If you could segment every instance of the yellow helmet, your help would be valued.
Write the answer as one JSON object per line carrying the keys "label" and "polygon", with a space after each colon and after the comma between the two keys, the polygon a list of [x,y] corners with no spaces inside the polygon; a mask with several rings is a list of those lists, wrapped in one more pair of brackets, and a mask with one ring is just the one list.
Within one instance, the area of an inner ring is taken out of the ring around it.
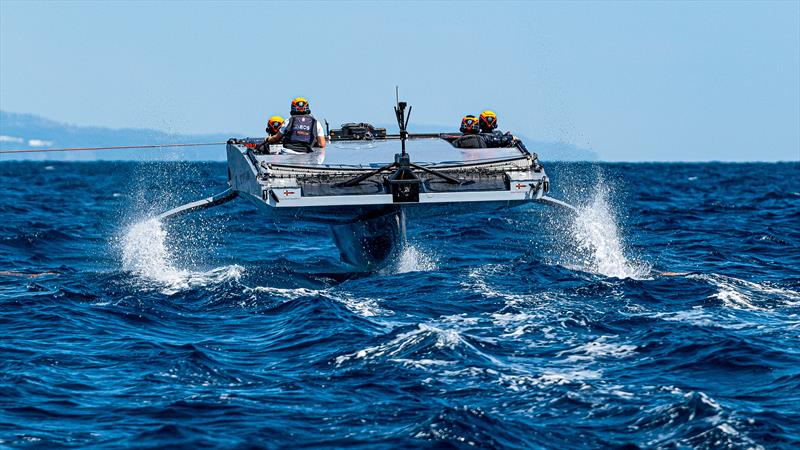
{"label": "yellow helmet", "polygon": [[494,112],[489,110],[485,110],[480,114],[479,119],[480,127],[481,131],[490,132],[494,130],[497,126],[497,117]]}
{"label": "yellow helmet", "polygon": [[277,134],[284,123],[284,119],[280,116],[275,115],[269,118],[266,129],[267,133],[271,135]]}
{"label": "yellow helmet", "polygon": [[460,131],[465,134],[477,134],[479,130],[478,119],[473,115],[465,115],[462,119]]}
{"label": "yellow helmet", "polygon": [[310,107],[309,103],[305,98],[301,97],[296,97],[298,98],[293,99],[291,105],[291,115],[295,115],[310,114]]}

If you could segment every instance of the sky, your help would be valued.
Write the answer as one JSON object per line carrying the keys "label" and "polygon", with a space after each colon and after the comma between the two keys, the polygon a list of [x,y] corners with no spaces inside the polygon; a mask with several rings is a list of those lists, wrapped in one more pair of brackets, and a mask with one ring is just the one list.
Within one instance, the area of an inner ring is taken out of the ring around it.
{"label": "sky", "polygon": [[501,128],[538,140],[568,143],[592,150],[607,161],[800,160],[800,1],[758,2],[494,2],[414,3],[108,2],[24,2],[0,0],[0,110],[29,113],[76,125],[153,128],[174,133],[227,133],[252,136],[262,134],[267,116],[287,113],[292,97],[308,97],[315,115],[336,124],[355,121],[393,124],[394,86],[413,107],[410,131],[415,123],[456,129],[463,115],[493,109]]}

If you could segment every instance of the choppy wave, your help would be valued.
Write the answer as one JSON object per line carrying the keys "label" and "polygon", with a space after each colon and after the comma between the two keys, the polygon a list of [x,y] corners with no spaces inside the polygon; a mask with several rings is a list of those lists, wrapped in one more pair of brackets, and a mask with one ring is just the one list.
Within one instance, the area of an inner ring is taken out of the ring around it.
{"label": "choppy wave", "polygon": [[552,193],[579,206],[578,215],[536,206],[410,222],[409,244],[392,267],[378,273],[351,273],[341,262],[324,226],[272,223],[246,202],[237,201],[174,222],[128,221],[222,189],[226,180],[224,164],[60,164],[4,164],[0,182],[9,187],[0,207],[4,220],[0,227],[0,384],[3,390],[0,447],[172,447],[259,448],[265,446],[403,448],[434,447],[538,448],[796,448],[800,443],[800,353],[796,348],[800,320],[800,248],[797,164],[755,165],[603,165],[604,179],[623,180],[614,187],[596,184],[596,166],[548,164],[554,188],[577,186],[569,195]]}
{"label": "choppy wave", "polygon": [[718,290],[709,297],[720,300],[727,307],[751,310],[767,310],[779,307],[791,307],[800,306],[800,292],[789,289],[752,282],[728,276],[716,274],[691,274],[689,278],[707,282]]}

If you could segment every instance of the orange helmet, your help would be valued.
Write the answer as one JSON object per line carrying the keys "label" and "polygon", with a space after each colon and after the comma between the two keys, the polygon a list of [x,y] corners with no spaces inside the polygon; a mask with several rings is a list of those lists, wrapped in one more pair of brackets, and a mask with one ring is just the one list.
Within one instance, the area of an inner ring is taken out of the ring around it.
{"label": "orange helmet", "polygon": [[280,116],[275,115],[269,118],[267,124],[266,130],[268,134],[273,135],[278,133],[284,122],[284,119]]}
{"label": "orange helmet", "polygon": [[481,113],[479,117],[480,129],[485,132],[490,132],[494,130],[497,126],[497,116],[493,111],[487,110]]}
{"label": "orange helmet", "polygon": [[465,134],[477,134],[479,130],[478,119],[473,115],[465,115],[462,119],[460,131]]}
{"label": "orange helmet", "polygon": [[309,103],[305,98],[301,97],[296,97],[298,98],[293,99],[291,105],[291,115],[297,115],[310,114],[310,107]]}

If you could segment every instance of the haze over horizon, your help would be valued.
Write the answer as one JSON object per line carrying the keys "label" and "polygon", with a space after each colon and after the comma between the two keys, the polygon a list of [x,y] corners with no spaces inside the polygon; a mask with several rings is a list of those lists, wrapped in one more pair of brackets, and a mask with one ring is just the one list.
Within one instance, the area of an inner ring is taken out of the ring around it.
{"label": "haze over horizon", "polygon": [[3,0],[0,4],[0,110],[28,113],[71,124],[117,128],[152,128],[170,133],[203,134],[230,132],[252,135],[263,133],[263,121],[272,114],[286,115],[290,99],[300,94],[311,99],[313,112],[335,124],[351,121],[391,122],[395,85],[400,85],[402,97],[414,106],[413,124],[456,127],[462,115],[490,108],[499,113],[501,128],[544,141],[563,142],[591,150],[607,161],[800,160],[800,2],[666,4],[662,3],[498,3],[490,9],[456,3],[423,4],[415,3],[387,4],[376,10],[370,3],[285,3],[277,4],[225,3],[165,4],[145,3],[40,3]]}

